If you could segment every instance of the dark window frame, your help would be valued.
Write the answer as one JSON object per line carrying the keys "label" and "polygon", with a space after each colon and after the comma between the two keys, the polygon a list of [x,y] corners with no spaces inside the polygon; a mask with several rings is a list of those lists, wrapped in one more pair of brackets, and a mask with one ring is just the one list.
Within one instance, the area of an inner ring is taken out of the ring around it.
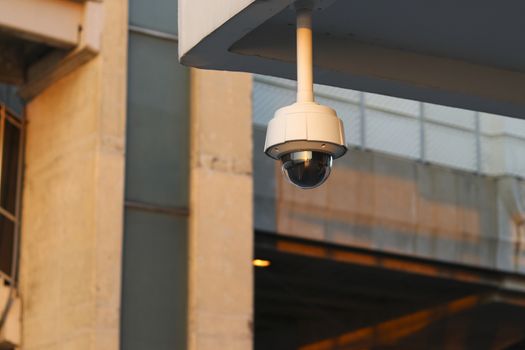
{"label": "dark window frame", "polygon": [[6,184],[6,188],[11,188],[14,192],[14,202],[11,208],[0,200],[0,220],[5,220],[13,226],[12,231],[12,241],[10,265],[10,271],[4,271],[0,270],[0,277],[6,283],[13,286],[17,285],[20,238],[21,216],[21,199],[25,136],[25,123],[23,116],[19,116],[4,104],[0,102],[0,199],[3,195],[2,182],[3,177],[7,175],[4,152],[6,137],[6,130],[8,126],[15,127],[18,132],[17,136],[18,138],[16,145],[15,171],[14,178],[11,178],[15,183]]}

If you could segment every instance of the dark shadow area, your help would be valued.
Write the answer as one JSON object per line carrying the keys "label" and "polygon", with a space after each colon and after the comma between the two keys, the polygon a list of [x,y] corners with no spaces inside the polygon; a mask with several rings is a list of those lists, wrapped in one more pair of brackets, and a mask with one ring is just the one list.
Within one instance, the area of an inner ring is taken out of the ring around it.
{"label": "dark shadow area", "polygon": [[[468,283],[441,277],[432,277],[424,274],[368,265],[364,263],[343,261],[333,252],[324,259],[319,252],[326,248],[321,244],[312,242],[303,246],[296,255],[285,248],[288,239],[276,240],[266,233],[257,232],[254,257],[271,260],[269,268],[255,268],[255,350],[301,349],[305,350],[360,349],[473,349],[502,349],[521,340],[525,335],[525,309],[508,303],[494,297],[495,290],[479,282]],[[389,258],[378,253],[369,252],[371,259],[385,260]],[[430,262],[421,262],[421,271],[427,269]],[[436,263],[436,270],[442,268]],[[415,259],[412,264],[419,264]]]}

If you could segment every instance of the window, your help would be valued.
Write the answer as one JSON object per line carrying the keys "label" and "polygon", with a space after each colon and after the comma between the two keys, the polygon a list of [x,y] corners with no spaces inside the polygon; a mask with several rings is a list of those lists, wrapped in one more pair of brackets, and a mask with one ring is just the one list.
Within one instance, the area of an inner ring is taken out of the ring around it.
{"label": "window", "polygon": [[19,205],[21,178],[22,134],[23,128],[23,124],[21,120],[15,117],[4,105],[0,104],[0,275],[10,282],[14,278],[16,270],[16,263],[18,248],[18,235],[20,223]]}

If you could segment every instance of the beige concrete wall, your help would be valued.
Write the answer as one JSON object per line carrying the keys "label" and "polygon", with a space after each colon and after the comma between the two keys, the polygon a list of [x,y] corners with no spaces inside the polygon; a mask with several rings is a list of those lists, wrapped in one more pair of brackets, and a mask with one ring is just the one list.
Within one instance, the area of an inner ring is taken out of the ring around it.
{"label": "beige concrete wall", "polygon": [[[278,165],[261,152],[255,152],[255,205],[256,209],[255,228],[259,230],[334,244],[433,260],[506,272],[523,274],[525,270],[525,250],[523,246],[524,235],[520,233],[524,220],[525,182],[515,178],[482,176],[441,166],[421,163],[376,152],[364,151],[353,148],[343,157],[334,162],[334,168],[327,182],[318,188],[305,191],[292,186],[283,177]],[[254,135],[256,149],[263,147],[265,130],[256,127]]]}
{"label": "beige concrete wall", "polygon": [[191,76],[191,132],[192,140],[191,163],[190,225],[189,338],[189,350],[208,350],[225,349],[232,350],[252,348],[252,325],[253,271],[251,263],[252,258],[253,232],[252,166],[251,75],[244,74],[193,70]]}
{"label": "beige concrete wall", "polygon": [[27,106],[27,134],[23,204],[20,286],[23,303],[23,350],[69,349],[119,349],[119,337],[121,260],[123,209],[127,41],[127,0],[103,1],[105,23],[100,54],[93,60],[46,89]]}

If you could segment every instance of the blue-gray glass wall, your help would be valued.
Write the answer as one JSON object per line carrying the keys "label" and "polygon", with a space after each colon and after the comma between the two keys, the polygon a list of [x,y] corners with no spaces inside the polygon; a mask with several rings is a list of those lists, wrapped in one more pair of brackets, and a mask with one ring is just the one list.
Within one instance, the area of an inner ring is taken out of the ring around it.
{"label": "blue-gray glass wall", "polygon": [[0,84],[0,103],[5,105],[13,112],[15,116],[22,116],[24,111],[24,104],[21,98],[17,94],[17,90],[14,86],[2,84]]}
{"label": "blue-gray glass wall", "polygon": [[16,281],[18,249],[19,219],[19,199],[18,186],[21,179],[20,174],[20,155],[22,148],[22,124],[21,119],[23,115],[24,107],[23,103],[17,94],[17,89],[13,86],[0,84],[0,129],[0,143],[1,147],[0,168],[0,268],[0,278],[11,283],[13,279]]}
{"label": "blue-gray glass wall", "polygon": [[187,225],[189,158],[189,71],[177,63],[177,2],[173,0],[130,0],[128,69],[127,138],[126,161],[126,199],[123,265],[121,346],[124,350],[163,349],[186,349],[187,284]]}

